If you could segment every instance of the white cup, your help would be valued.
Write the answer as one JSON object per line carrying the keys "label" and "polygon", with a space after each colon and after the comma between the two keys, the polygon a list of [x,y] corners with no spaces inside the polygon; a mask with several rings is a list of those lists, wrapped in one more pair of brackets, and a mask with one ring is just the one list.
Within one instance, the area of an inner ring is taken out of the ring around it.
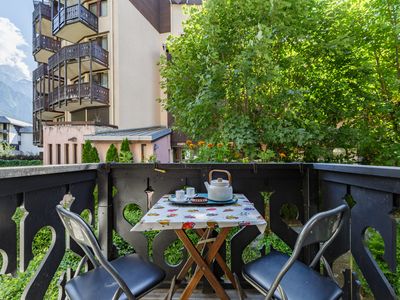
{"label": "white cup", "polygon": [[193,187],[187,187],[186,190],[186,196],[190,198],[194,197],[195,195],[195,188]]}
{"label": "white cup", "polygon": [[176,199],[177,201],[181,201],[185,200],[185,191],[183,190],[177,190],[175,193]]}

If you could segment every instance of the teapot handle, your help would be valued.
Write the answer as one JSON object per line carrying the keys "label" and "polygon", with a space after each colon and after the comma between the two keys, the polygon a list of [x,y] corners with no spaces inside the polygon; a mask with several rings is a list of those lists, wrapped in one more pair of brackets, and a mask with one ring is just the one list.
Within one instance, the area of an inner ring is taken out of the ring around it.
{"label": "teapot handle", "polygon": [[230,172],[226,170],[224,170],[214,169],[209,172],[209,182],[211,183],[213,173],[216,172],[218,172],[227,174],[230,186],[232,183],[232,177]]}

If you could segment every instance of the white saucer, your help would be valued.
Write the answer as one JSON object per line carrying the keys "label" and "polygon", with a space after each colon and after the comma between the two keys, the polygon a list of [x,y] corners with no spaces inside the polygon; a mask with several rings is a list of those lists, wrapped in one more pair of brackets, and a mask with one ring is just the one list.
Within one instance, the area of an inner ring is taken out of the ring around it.
{"label": "white saucer", "polygon": [[168,199],[170,199],[168,200],[174,203],[184,203],[189,201],[191,199],[185,195],[184,199],[180,200],[177,200],[175,195],[170,195]]}

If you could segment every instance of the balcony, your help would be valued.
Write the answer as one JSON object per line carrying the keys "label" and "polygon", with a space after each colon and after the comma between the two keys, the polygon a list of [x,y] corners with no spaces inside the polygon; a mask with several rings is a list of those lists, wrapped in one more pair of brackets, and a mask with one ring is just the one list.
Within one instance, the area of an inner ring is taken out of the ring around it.
{"label": "balcony", "polygon": [[48,62],[50,70],[60,67],[59,73],[63,76],[65,76],[65,65],[67,65],[67,78],[72,79],[78,77],[79,73],[82,74],[92,71],[93,72],[106,69],[108,68],[108,51],[105,50],[95,42],[88,42],[86,43],[77,44],[64,47],[54,55],[50,57]]}
{"label": "balcony", "polygon": [[75,43],[79,42],[82,39],[87,36],[93,35],[98,33],[98,20],[97,16],[92,13],[82,5],[77,4],[70,6],[65,8],[61,8],[57,14],[53,18],[52,25],[52,29],[53,35],[65,40]]}
{"label": "balcony", "polygon": [[43,63],[47,63],[49,58],[55,53],[60,50],[61,46],[61,42],[50,37],[43,35],[39,35],[33,38],[33,43],[32,47],[33,51],[33,55],[35,59],[36,62]]}
{"label": "balcony", "polygon": [[49,103],[49,99],[48,95],[36,95],[34,96],[33,105],[33,112],[36,113],[38,119],[45,121],[52,120],[56,117],[61,115],[65,113],[59,111],[55,111],[53,107],[50,107]]}
{"label": "balcony", "polygon": [[[262,215],[266,215],[269,226],[266,236],[273,234],[292,248],[298,233],[296,229],[281,213],[283,206],[291,206],[295,211],[296,224],[304,223],[315,213],[336,206],[345,199],[351,199],[351,212],[348,216],[343,229],[327,250],[325,258],[330,263],[344,291],[344,299],[360,299],[360,271],[369,286],[375,299],[396,299],[396,294],[366,245],[365,234],[367,228],[375,228],[381,235],[385,245],[384,255],[379,256],[393,273],[396,269],[396,243],[398,228],[393,212],[400,207],[400,168],[347,165],[293,163],[289,164],[100,164],[0,169],[0,210],[2,217],[0,224],[0,248],[7,259],[3,262],[2,273],[15,273],[17,269],[26,270],[33,258],[32,247],[35,235],[44,227],[50,228],[53,235],[52,245],[41,264],[31,271],[35,273],[24,287],[23,299],[42,299],[60,264],[67,248],[64,229],[55,211],[55,206],[64,198],[75,198],[70,210],[79,213],[88,209],[99,230],[99,242],[105,254],[110,257],[117,255],[112,236],[114,231],[139,254],[150,259],[166,271],[168,280],[178,273],[183,265],[183,261],[172,265],[163,254],[177,239],[173,231],[155,232],[153,237],[137,232],[130,232],[134,221],[126,221],[125,208],[136,204],[143,212],[147,211],[148,200],[154,204],[161,196],[185,185],[194,186],[198,192],[205,192],[202,182],[206,180],[208,171],[216,168],[229,170],[232,174],[235,192],[244,194],[251,200]],[[270,245],[262,244],[259,249],[260,236],[256,228],[242,227],[228,239],[224,250],[221,254],[231,266],[232,271],[239,275],[250,250],[262,254]],[[308,263],[311,254],[318,250],[318,246],[306,249],[302,255],[302,260]],[[53,282],[59,282],[61,294],[68,272],[64,272],[61,277],[54,278]],[[19,226],[15,223],[15,212],[21,210],[25,213]],[[146,299],[162,299],[165,295],[155,291]],[[150,185],[155,192],[148,195],[144,192]],[[70,249],[80,255],[75,244],[71,244]],[[272,194],[265,202],[265,192]],[[255,292],[251,292],[248,299],[254,299]],[[214,269],[217,277],[222,279],[218,270]],[[224,287],[229,290],[231,286],[225,282]],[[241,278],[242,286],[247,286]]]}
{"label": "balcony", "polygon": [[47,4],[40,2],[34,4],[34,10],[32,16],[33,23],[35,27],[35,32],[50,37],[52,36],[51,12],[51,6]]}
{"label": "balcony", "polygon": [[[32,78],[35,87],[33,92],[33,111],[37,116],[41,120],[51,120],[60,115],[64,113],[62,112],[56,111],[49,107],[49,97],[48,95],[50,91],[49,83],[49,79],[48,64],[40,64],[37,69],[34,69]],[[58,80],[57,83],[58,86]]]}
{"label": "balcony", "polygon": [[49,107],[55,110],[60,111],[73,111],[84,108],[91,107],[108,106],[109,102],[109,90],[106,88],[94,83],[82,83],[80,84],[75,84],[64,86],[57,87],[49,94],[50,98]]}

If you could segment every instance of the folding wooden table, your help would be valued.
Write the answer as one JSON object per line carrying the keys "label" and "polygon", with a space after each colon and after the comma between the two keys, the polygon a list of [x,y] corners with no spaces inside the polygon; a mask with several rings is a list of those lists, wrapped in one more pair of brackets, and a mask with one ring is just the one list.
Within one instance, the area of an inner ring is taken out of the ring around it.
{"label": "folding wooden table", "polygon": [[[178,237],[183,243],[188,252],[189,257],[177,277],[178,281],[183,280],[193,265],[195,264],[196,268],[193,275],[188,283],[181,296],[181,299],[189,299],[194,290],[204,275],[220,299],[229,299],[224,289],[212,271],[211,266],[215,260],[235,287],[237,288],[234,276],[219,252],[231,229],[238,226],[247,226],[256,225],[262,234],[265,230],[266,226],[266,222],[250,201],[243,194],[236,194],[237,202],[229,205],[202,206],[196,205],[187,206],[175,205],[168,200],[169,194],[160,199],[136,225],[132,229],[132,231],[169,230],[174,230]],[[191,229],[199,236],[199,240],[195,245],[191,240],[185,231]],[[212,232],[217,232],[217,236],[213,237]],[[218,232],[214,229],[220,228]]]}

